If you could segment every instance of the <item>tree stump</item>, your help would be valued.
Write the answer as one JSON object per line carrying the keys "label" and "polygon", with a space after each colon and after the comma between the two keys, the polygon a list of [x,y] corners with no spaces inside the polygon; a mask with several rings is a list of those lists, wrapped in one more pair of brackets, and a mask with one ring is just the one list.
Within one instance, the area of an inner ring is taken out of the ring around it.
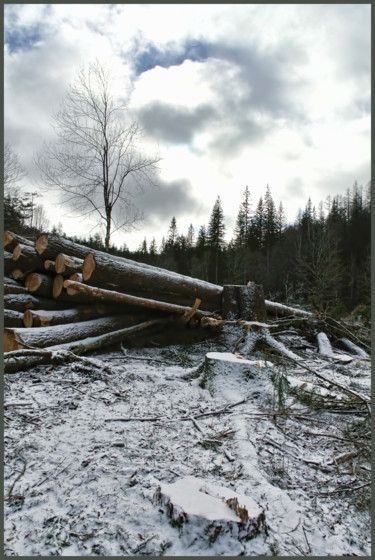
{"label": "tree stump", "polygon": [[250,283],[246,286],[242,285],[223,285],[222,302],[222,317],[225,319],[235,320],[240,319],[250,321],[265,321],[266,313],[264,294],[262,286],[254,283]]}
{"label": "tree stump", "polygon": [[171,525],[179,529],[181,533],[198,532],[202,538],[212,545],[222,535],[229,533],[240,541],[252,539],[262,532],[267,532],[264,510],[250,497],[239,494],[227,488],[207,483],[204,479],[190,476],[179,480],[172,484],[162,484],[155,493],[154,502],[158,505],[166,508],[166,512],[171,521]]}

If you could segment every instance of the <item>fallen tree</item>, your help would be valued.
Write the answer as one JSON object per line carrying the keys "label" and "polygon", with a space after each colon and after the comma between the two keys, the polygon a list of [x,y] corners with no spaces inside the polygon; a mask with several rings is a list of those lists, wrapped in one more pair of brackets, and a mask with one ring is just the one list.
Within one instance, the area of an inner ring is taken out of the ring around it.
{"label": "fallen tree", "polygon": [[89,321],[85,321],[75,324],[73,329],[71,324],[61,324],[53,326],[28,328],[5,328],[4,333],[4,348],[5,352],[26,348],[42,348],[67,342],[71,342],[90,337],[100,336],[106,333],[114,331],[140,323],[145,320],[145,315],[140,314],[128,315],[119,315],[94,319]]}

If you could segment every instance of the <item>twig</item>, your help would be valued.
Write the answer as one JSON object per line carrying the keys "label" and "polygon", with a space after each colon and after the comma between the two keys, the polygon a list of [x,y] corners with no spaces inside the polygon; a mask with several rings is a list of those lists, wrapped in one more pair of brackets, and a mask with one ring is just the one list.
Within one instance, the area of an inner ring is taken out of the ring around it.
{"label": "twig", "polygon": [[[117,422],[115,421],[122,422],[129,422],[133,421],[146,422],[152,422],[160,420],[172,420],[166,417],[158,416],[160,417],[134,417],[114,418],[108,418],[103,421],[108,422]],[[191,418],[186,418],[189,419]]]}
{"label": "twig", "polygon": [[12,484],[8,492],[8,499],[11,499],[13,491],[13,489],[16,483],[24,474],[26,470],[26,462],[21,456],[20,458],[23,462],[24,463],[22,471],[19,474],[15,479]]}
{"label": "twig", "polygon": [[272,347],[282,355],[299,366],[308,371],[329,384],[337,387],[343,391],[350,394],[365,403],[370,415],[371,413],[371,409],[369,405],[370,400],[364,396],[326,377],[320,373],[306,365],[300,361],[291,356],[289,351],[285,348],[285,352],[282,344],[277,342],[268,333],[265,337],[265,342],[273,341],[275,343]]}
{"label": "twig", "polygon": [[164,364],[169,363],[168,361],[155,359],[151,357],[146,357],[129,355],[123,345],[121,343],[121,349],[125,357],[129,359],[136,360],[146,361],[150,361],[154,363],[160,363]]}
{"label": "twig", "polygon": [[363,488],[370,486],[371,486],[371,482],[369,482],[362,485],[356,487],[352,487],[342,488],[327,492],[324,492],[316,493],[316,495],[321,495],[326,496],[337,493],[350,491],[356,491]]}
{"label": "twig", "polygon": [[13,403],[4,403],[4,407],[5,409],[15,407],[24,407],[33,406],[33,403],[29,402],[15,402]]}
{"label": "twig", "polygon": [[306,535],[305,527],[302,524],[302,527],[304,534],[306,542],[308,547],[308,551],[309,553],[311,552],[311,548]]}
{"label": "twig", "polygon": [[202,429],[196,421],[194,417],[192,416],[189,417],[189,418],[193,423],[196,428],[202,433],[203,433],[203,430]]}

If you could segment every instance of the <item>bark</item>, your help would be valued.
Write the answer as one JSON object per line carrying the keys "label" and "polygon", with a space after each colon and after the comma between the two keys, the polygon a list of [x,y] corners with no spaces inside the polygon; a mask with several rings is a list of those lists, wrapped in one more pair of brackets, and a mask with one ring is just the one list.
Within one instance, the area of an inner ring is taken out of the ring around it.
{"label": "bark", "polygon": [[275,302],[272,302],[268,300],[265,300],[265,305],[267,314],[275,315],[277,317],[299,316],[310,317],[314,317],[313,313],[304,310],[291,307]]}
{"label": "bark", "polygon": [[70,277],[72,275],[78,272],[78,273],[82,272],[83,259],[81,258],[70,256],[63,253],[59,253],[56,257],[55,262],[55,269],[56,273],[61,274],[66,277]]}
{"label": "bark", "polygon": [[29,293],[28,289],[24,286],[16,283],[14,284],[10,284],[6,283],[8,284],[4,284],[4,294],[8,295],[9,294],[27,294]]}
{"label": "bark", "polygon": [[145,298],[157,294],[163,301],[167,301],[170,295],[185,298],[191,298],[192,304],[196,298],[201,299],[201,309],[209,311],[221,311],[221,305],[222,287],[207,282],[182,275],[172,274],[168,271],[151,267],[144,268],[112,259],[110,255],[104,255],[97,253],[90,253],[84,258],[83,271],[83,281],[89,280],[93,284],[112,290],[129,293],[133,290],[144,293]]}
{"label": "bark", "polygon": [[[111,255],[105,252],[95,250],[86,246],[81,245],[59,236],[48,233],[44,233],[36,239],[35,244],[36,251],[45,259],[52,259],[54,260],[59,253],[63,253],[83,259],[90,253],[104,257],[108,257],[111,261],[115,260],[115,261],[127,264],[138,268],[156,270],[160,272],[166,272],[165,270],[148,264],[138,262],[115,255]],[[174,272],[168,272],[168,274],[177,277],[182,276]]]}
{"label": "bark", "polygon": [[26,244],[18,243],[13,251],[13,260],[16,261],[18,267],[24,269],[39,271],[44,271],[44,260],[39,256],[34,247]]}
{"label": "bark", "polygon": [[15,268],[19,268],[18,267],[17,263],[14,262],[12,253],[8,251],[4,250],[4,274],[7,275],[12,272]]}
{"label": "bark", "polygon": [[26,310],[22,316],[23,318],[23,326],[28,328],[35,327],[44,327],[85,321],[94,319],[108,315],[116,314],[117,309],[112,306],[101,304],[87,306],[81,305],[71,309],[59,310],[52,310],[48,311],[44,310],[36,310],[30,309]]}
{"label": "bark", "polygon": [[[121,305],[133,306],[144,309],[155,310],[175,314],[182,315],[190,312],[191,307],[183,306],[139,297],[94,287],[81,283],[74,282],[70,280],[65,280],[64,286],[67,290],[68,296],[75,297],[76,301],[89,302],[97,300],[109,303],[114,303]],[[200,311],[196,311],[195,316],[202,317],[210,314]]]}
{"label": "bark", "polygon": [[44,348],[48,346],[56,345],[102,335],[111,331],[115,331],[142,322],[145,318],[145,314],[134,314],[132,315],[120,315],[96,319],[79,323],[59,325],[46,327],[24,328],[5,328],[4,333],[4,351],[7,352],[24,348]]}
{"label": "bark", "polygon": [[11,373],[46,363],[51,363],[68,360],[75,360],[75,355],[86,354],[113,345],[127,338],[132,338],[148,332],[154,332],[163,328],[168,323],[169,318],[155,319],[144,322],[96,337],[57,345],[42,349],[30,350],[32,349],[10,351],[5,354],[4,359],[4,373]]}
{"label": "bark", "polygon": [[20,243],[34,247],[34,241],[17,234],[9,231],[5,231],[4,234],[4,247],[7,251],[12,252],[16,246],[16,245]]}
{"label": "bark", "polygon": [[23,327],[23,313],[18,311],[8,309],[4,309],[4,327]]}
{"label": "bark", "polygon": [[66,253],[83,259],[91,250],[90,248],[73,242],[56,235],[44,233],[37,238],[35,242],[35,248],[39,255],[40,255],[45,259],[55,260],[56,256],[60,253]]}
{"label": "bark", "polygon": [[230,319],[237,320],[241,319],[247,321],[262,321],[265,319],[266,313],[264,301],[264,295],[262,286],[250,282],[247,286],[241,285],[226,285],[223,287],[222,306],[222,315],[224,319]]}
{"label": "bark", "polygon": [[44,297],[52,297],[53,278],[44,274],[38,273],[30,273],[26,278],[25,285],[31,293],[34,293]]}
{"label": "bark", "polygon": [[5,309],[12,309],[17,311],[24,312],[28,309],[40,309],[47,310],[66,309],[71,307],[71,303],[66,303],[47,298],[39,297],[31,294],[27,292],[28,293],[24,293],[8,294],[4,295],[4,305]]}

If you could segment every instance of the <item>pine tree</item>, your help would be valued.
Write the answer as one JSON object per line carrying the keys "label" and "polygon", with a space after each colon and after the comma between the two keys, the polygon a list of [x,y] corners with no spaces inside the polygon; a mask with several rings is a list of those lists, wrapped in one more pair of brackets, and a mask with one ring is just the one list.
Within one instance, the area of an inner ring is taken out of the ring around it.
{"label": "pine tree", "polygon": [[225,243],[225,228],[224,217],[220,197],[218,196],[214,205],[209,222],[208,231],[208,245],[211,251],[211,265],[212,277],[215,283],[218,283],[219,279],[219,264],[222,250],[224,249]]}
{"label": "pine tree", "polygon": [[234,231],[234,243],[236,247],[243,247],[247,245],[249,239],[251,224],[251,212],[250,193],[247,185],[243,195],[243,200],[240,206],[238,214]]}
{"label": "pine tree", "polygon": [[264,237],[263,241],[266,252],[269,253],[276,240],[277,236],[277,216],[275,204],[272,197],[269,185],[267,185],[266,191],[264,199]]}
{"label": "pine tree", "polygon": [[153,237],[151,242],[149,251],[150,255],[155,256],[157,253],[157,247],[155,237]]}
{"label": "pine tree", "polygon": [[277,234],[278,238],[281,238],[282,234],[286,228],[286,219],[282,202],[280,200],[278,211],[277,210],[276,222]]}
{"label": "pine tree", "polygon": [[187,234],[186,239],[187,244],[189,248],[192,248],[194,246],[195,234],[194,228],[192,224],[190,224]]}
{"label": "pine tree", "polygon": [[218,196],[214,205],[210,218],[208,228],[208,242],[210,247],[216,250],[220,250],[224,248],[225,242],[225,227],[223,211],[222,209],[220,196]]}
{"label": "pine tree", "polygon": [[200,250],[205,248],[207,244],[207,232],[206,227],[205,225],[201,225],[199,229],[196,246],[197,249]]}
{"label": "pine tree", "polygon": [[251,228],[251,238],[250,243],[253,248],[260,251],[264,245],[264,229],[265,219],[264,210],[263,199],[264,198],[260,197],[257,206],[254,218],[253,217]]}
{"label": "pine tree", "polygon": [[173,247],[175,244],[177,240],[177,225],[175,216],[173,216],[168,232],[167,242],[166,243],[167,247]]}

